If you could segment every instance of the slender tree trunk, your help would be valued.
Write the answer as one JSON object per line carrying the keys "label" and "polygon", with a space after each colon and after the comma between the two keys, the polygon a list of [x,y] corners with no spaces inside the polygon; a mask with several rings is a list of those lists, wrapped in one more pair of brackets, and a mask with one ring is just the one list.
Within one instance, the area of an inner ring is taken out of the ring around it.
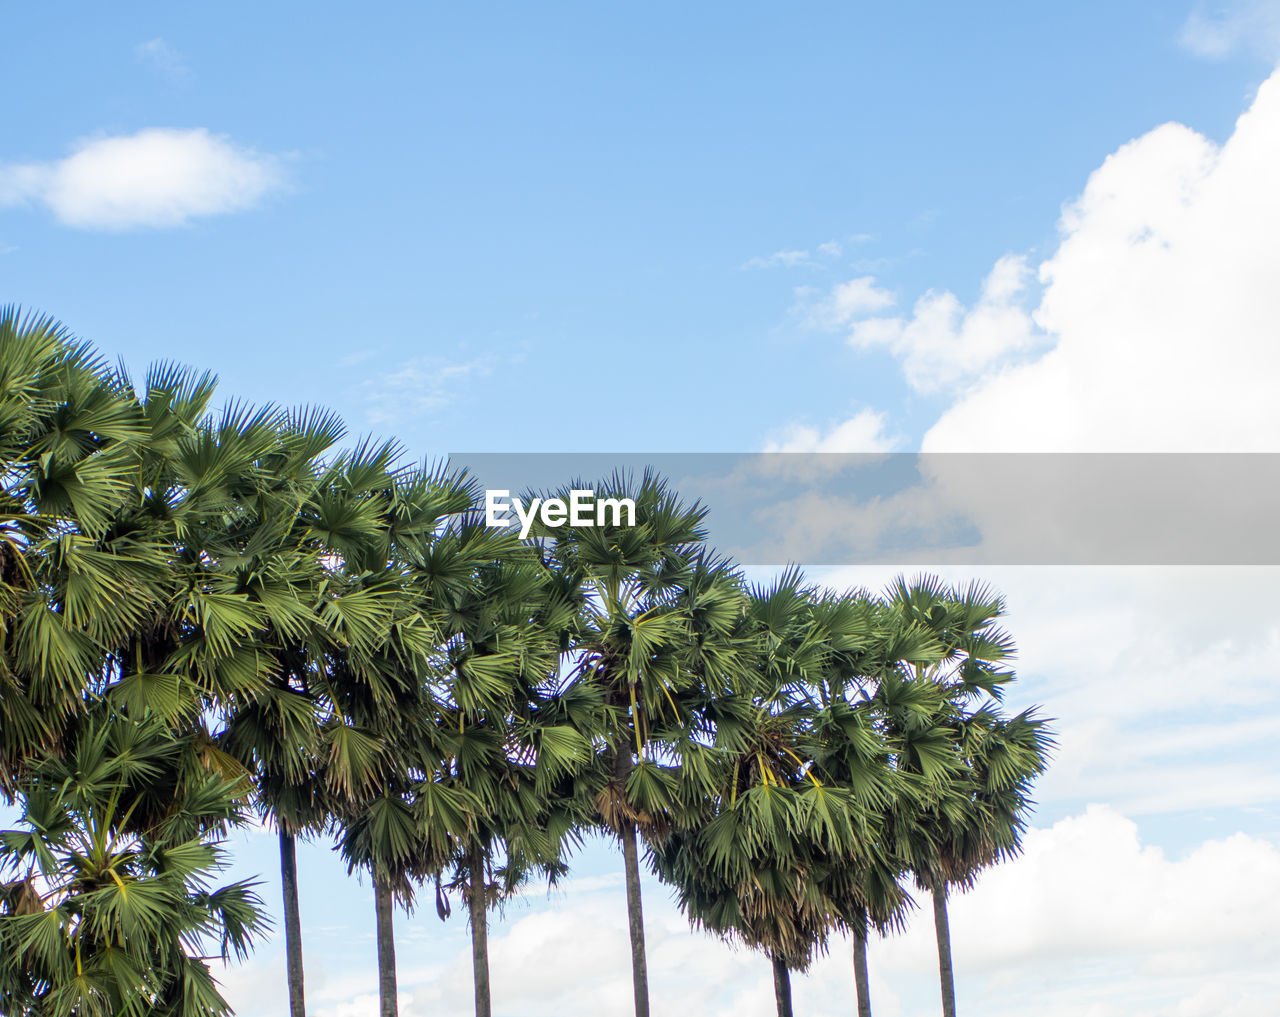
{"label": "slender tree trunk", "polygon": [[938,950],[941,993],[944,1017],[955,1017],[956,1011],[952,957],[947,908],[947,890],[945,881],[935,881],[932,887],[933,907]]}
{"label": "slender tree trunk", "polygon": [[854,934],[853,957],[858,1017],[871,1017],[871,1006],[869,992],[869,978],[867,960],[867,932],[865,919],[860,928],[855,928]]}
{"label": "slender tree trunk", "polygon": [[302,946],[296,856],[296,836],[280,828],[279,833],[279,843],[283,896],[287,975],[290,1017],[305,1017],[303,953]]}
{"label": "slender tree trunk", "polygon": [[480,844],[473,841],[469,849],[469,905],[471,925],[474,980],[475,1008],[476,1017],[491,1017],[491,1005],[487,940],[487,906],[485,862]]}
{"label": "slender tree trunk", "polygon": [[398,1007],[395,960],[394,931],[394,902],[391,886],[374,876],[374,882],[380,1009],[380,1017],[398,1017]]}
{"label": "slender tree trunk", "polygon": [[[633,985],[636,1017],[649,1017],[649,999],[647,981],[647,971],[636,829],[634,823],[625,822],[620,833],[624,856],[629,928],[632,953]],[[632,761],[629,746],[622,740],[615,748],[615,774],[624,784],[632,768]]]}
{"label": "slender tree trunk", "polygon": [[775,995],[777,1007],[777,1017],[793,1017],[790,978],[790,972],[785,962],[776,955],[772,955]]}

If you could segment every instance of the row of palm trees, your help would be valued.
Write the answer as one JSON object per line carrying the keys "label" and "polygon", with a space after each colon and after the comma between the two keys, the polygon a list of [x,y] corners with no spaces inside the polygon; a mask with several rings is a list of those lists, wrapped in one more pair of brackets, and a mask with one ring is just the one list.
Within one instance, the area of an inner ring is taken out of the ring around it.
{"label": "row of palm trees", "polygon": [[640,882],[643,855],[694,923],[766,953],[773,965],[779,1015],[791,1015],[790,978],[841,932],[852,935],[859,1014],[869,1014],[867,936],[902,927],[916,886],[934,901],[944,1014],[954,1015],[947,894],[1018,849],[1033,780],[1044,768],[1052,742],[1042,719],[998,709],[1013,644],[998,624],[1003,602],[979,584],[957,589],[927,576],[880,593],[820,590],[794,569],[759,587],[707,545],[703,507],[686,504],[656,475],[566,484],[636,501],[635,524],[581,528],[536,526],[529,541],[483,524],[475,482],[448,467],[406,466],[395,442],[340,447],[346,431],[331,413],[231,406],[212,414],[213,377],[162,364],[137,383],[49,319],[0,311],[0,793],[22,807],[21,827],[0,837],[0,1012],[25,1015],[228,1014],[207,966],[210,955],[245,956],[263,925],[252,883],[213,888],[225,830],[255,812],[279,834],[290,1015],[305,1017],[305,987],[296,849],[298,837],[331,836],[352,871],[369,874],[374,887],[381,1014],[396,1014],[394,909],[430,892],[442,917],[461,899],[471,920],[477,1017],[491,1014],[487,913],[529,880],[562,877],[573,849],[593,829],[613,835],[623,851],[636,1017],[650,1013]]}

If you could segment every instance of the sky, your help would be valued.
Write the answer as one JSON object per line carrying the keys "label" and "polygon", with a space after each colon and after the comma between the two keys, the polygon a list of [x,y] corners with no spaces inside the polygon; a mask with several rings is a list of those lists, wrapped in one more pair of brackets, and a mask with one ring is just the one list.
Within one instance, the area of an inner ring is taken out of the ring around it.
{"label": "sky", "polygon": [[[226,398],[332,406],[355,432],[398,436],[413,459],[469,452],[1280,452],[1280,73],[1280,2],[836,3],[574,4],[293,4],[0,5],[0,300],[50,314],[139,373],[153,360],[178,360],[218,372]],[[1280,578],[1275,567],[1057,567],[1009,563],[979,573],[1006,595],[1020,655],[1012,706],[1042,703],[1061,741],[1021,858],[992,872],[953,905],[960,1010],[1003,1017],[1035,1005],[1046,1017],[1273,1017],[1280,997]],[[628,1013],[629,987],[620,858],[603,841],[585,847],[565,888],[512,903],[491,935],[496,1014]],[[371,896],[319,842],[301,855],[310,1011],[318,1017],[363,1017],[376,1012]],[[768,962],[689,931],[663,887],[645,883],[655,1012],[767,1015],[772,1005]],[[399,918],[402,1014],[465,1014],[471,1008],[465,922],[427,909]],[[907,934],[871,944],[874,1009],[890,1017],[938,1012],[930,923],[916,919]],[[221,977],[242,1017],[283,1012],[283,964],[278,937]],[[846,947],[795,980],[798,1014],[848,1013],[852,988]],[[274,839],[252,830],[235,838],[235,874],[263,874],[263,895],[279,911]],[[822,582],[878,586],[892,568],[809,565]]]}

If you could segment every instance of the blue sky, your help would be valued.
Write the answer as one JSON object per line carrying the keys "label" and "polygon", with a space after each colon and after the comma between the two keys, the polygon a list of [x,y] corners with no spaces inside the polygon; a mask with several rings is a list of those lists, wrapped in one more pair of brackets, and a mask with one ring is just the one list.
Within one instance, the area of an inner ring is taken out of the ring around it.
{"label": "blue sky", "polygon": [[[227,397],[333,406],[355,431],[399,436],[415,458],[465,451],[1280,451],[1280,287],[1280,2],[1121,2],[1072,4],[825,3],[350,5],[8,5],[0,10],[0,300],[47,312],[134,367],[169,358],[217,371]],[[1061,747],[1023,858],[954,904],[962,1009],[1004,1017],[1041,991],[1043,1017],[1272,1017],[1280,986],[1280,783],[1273,746],[1280,733],[1280,575],[1260,566],[1234,569],[990,568],[983,576],[1007,593],[1023,679],[1017,696],[1058,718]],[[493,931],[495,1000],[499,1014],[625,1013],[629,1001],[619,861],[604,845],[591,846],[564,894],[513,906]],[[309,985],[315,1017],[373,1014],[372,904],[321,843],[302,852]],[[689,933],[659,886],[646,885],[656,1012],[768,1015],[768,965]],[[465,1014],[470,1006],[463,921],[401,920],[403,1014]],[[927,922],[871,949],[876,1013],[896,1017],[937,1012]],[[266,1017],[284,1006],[278,941],[225,979],[242,1017]],[[841,947],[796,986],[801,1013],[846,1013],[851,989]],[[276,907],[274,839],[249,832],[237,839],[237,873],[263,873]],[[922,510],[918,497],[838,521],[873,528]],[[831,584],[881,583],[892,570],[823,571]]]}
{"label": "blue sky", "polygon": [[[864,405],[892,411],[906,437],[918,437],[939,407],[905,389],[888,356],[853,352],[791,310],[798,285],[825,289],[851,275],[872,274],[907,303],[935,286],[972,300],[981,277],[1001,254],[1048,249],[1059,209],[1109,151],[1154,125],[1175,118],[1220,141],[1267,69],[1256,56],[1199,60],[1177,42],[1188,12],[1175,3],[1041,5],[706,4],[392,5],[354,15],[340,5],[133,6],[126,13],[82,4],[66,15],[15,5],[5,11],[4,158],[8,164],[56,161],[83,139],[161,128],[202,128],[269,162],[278,181],[251,209],[170,229],[74,230],[34,202],[1,213],[0,274],[6,297],[49,312],[134,365],[169,356],[218,370],[226,392],[257,400],[327,402],[358,428],[395,431],[420,455],[459,450],[752,450],[795,418],[821,426]],[[744,269],[752,260],[834,242],[843,253],[792,268]],[[396,405],[397,376],[421,393],[419,373],[457,368],[412,405]],[[575,374],[591,376],[595,393],[565,407],[554,397]]]}

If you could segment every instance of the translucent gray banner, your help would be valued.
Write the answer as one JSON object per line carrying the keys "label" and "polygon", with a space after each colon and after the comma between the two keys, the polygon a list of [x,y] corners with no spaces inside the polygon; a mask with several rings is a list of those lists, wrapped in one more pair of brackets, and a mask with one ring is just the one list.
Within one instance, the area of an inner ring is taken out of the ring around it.
{"label": "translucent gray banner", "polygon": [[980,565],[1280,565],[1280,454],[1230,454],[825,454],[771,453],[547,454],[461,453],[450,456],[454,466],[465,466],[485,489],[544,494],[570,485],[589,487],[619,471],[640,477],[647,468],[662,474],[685,501],[701,501],[709,510],[706,523],[712,545],[747,565],[801,564]]}

